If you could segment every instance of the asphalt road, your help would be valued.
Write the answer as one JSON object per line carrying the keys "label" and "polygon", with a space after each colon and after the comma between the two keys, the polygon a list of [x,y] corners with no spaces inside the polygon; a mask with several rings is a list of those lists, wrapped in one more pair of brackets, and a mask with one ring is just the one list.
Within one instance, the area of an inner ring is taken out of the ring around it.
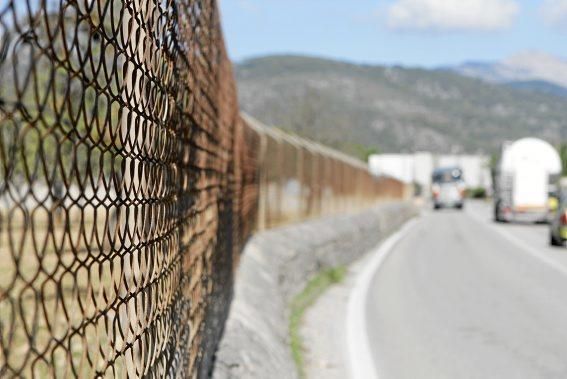
{"label": "asphalt road", "polygon": [[492,223],[490,206],[482,203],[468,203],[464,212],[448,210],[425,213],[396,246],[372,279],[366,307],[367,332],[371,342],[370,348],[380,379],[460,378],[505,379],[567,378],[567,249],[548,247],[548,233],[546,225],[505,225]]}

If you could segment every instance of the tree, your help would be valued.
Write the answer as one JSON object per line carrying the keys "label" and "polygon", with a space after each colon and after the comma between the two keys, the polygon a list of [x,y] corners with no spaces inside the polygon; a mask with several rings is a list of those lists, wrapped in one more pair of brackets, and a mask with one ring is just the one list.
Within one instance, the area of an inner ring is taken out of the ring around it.
{"label": "tree", "polygon": [[563,142],[559,147],[559,152],[562,164],[562,176],[567,176],[567,142]]}

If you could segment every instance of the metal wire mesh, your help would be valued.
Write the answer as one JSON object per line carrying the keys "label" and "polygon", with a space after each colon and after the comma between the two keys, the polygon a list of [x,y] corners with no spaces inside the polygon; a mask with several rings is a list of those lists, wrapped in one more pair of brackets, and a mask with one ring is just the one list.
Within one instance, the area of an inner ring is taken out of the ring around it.
{"label": "metal wire mesh", "polygon": [[215,2],[191,0],[0,0],[0,377],[89,377],[192,376],[206,372],[229,302],[234,253],[238,251],[252,225],[239,223],[241,211],[248,220],[254,204],[249,196],[239,203],[246,180],[254,180],[253,168],[245,159],[237,107],[231,68],[225,53]]}
{"label": "metal wire mesh", "polygon": [[345,212],[352,212],[366,208],[380,201],[402,200],[410,197],[410,186],[393,178],[376,178],[371,175],[366,164],[346,155],[313,142],[290,135],[276,129],[266,126],[249,116],[243,115],[244,119],[250,129],[256,133],[258,152],[259,192],[258,229],[267,229],[308,219]]}
{"label": "metal wire mesh", "polygon": [[361,164],[326,148],[254,126],[239,117],[231,66],[225,51],[216,3],[212,0],[0,0],[0,377],[206,377],[226,317],[238,255],[260,216],[261,228],[367,205],[379,197],[398,196],[399,183],[378,185]]}

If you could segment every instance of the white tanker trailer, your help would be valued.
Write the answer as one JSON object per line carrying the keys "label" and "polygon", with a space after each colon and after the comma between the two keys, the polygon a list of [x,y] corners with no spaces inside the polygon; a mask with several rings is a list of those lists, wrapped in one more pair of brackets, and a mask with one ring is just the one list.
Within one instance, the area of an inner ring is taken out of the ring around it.
{"label": "white tanker trailer", "polygon": [[561,162],[558,152],[548,143],[542,140],[534,138],[524,138],[512,143],[504,143],[501,156],[494,173],[494,212],[495,220],[501,222],[515,221],[542,222],[547,222],[549,197],[552,183],[557,179],[561,172]]}

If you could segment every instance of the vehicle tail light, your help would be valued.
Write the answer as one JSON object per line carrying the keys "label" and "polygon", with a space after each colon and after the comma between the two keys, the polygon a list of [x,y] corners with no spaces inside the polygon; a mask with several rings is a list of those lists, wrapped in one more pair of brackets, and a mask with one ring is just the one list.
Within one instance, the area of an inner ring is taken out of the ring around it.
{"label": "vehicle tail light", "polygon": [[440,191],[439,187],[436,186],[432,188],[432,193],[434,198],[438,198],[440,194]]}
{"label": "vehicle tail light", "polygon": [[567,225],[567,212],[564,212],[561,216],[560,221],[562,225]]}

